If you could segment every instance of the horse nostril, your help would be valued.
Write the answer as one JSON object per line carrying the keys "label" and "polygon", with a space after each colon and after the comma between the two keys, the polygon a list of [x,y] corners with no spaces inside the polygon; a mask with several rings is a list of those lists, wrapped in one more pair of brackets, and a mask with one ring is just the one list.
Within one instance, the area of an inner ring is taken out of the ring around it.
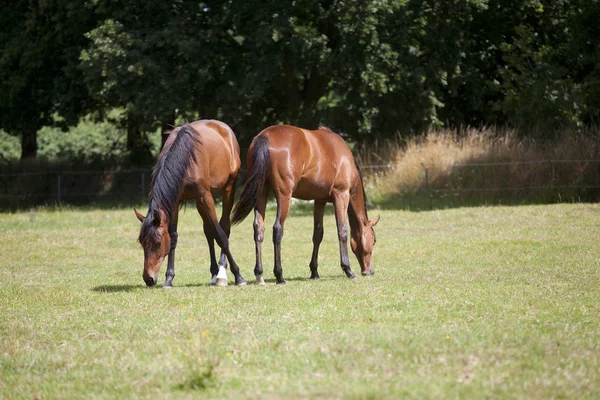
{"label": "horse nostril", "polygon": [[156,284],[155,280],[151,277],[145,277],[144,279],[147,286],[150,287],[154,286]]}

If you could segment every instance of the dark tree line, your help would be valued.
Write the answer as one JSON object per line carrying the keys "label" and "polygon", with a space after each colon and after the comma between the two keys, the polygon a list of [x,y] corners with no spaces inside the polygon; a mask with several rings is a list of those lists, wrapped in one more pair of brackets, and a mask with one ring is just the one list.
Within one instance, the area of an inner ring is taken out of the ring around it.
{"label": "dark tree line", "polygon": [[313,128],[323,123],[359,142],[392,137],[397,133],[418,134],[429,126],[506,125],[548,136],[562,129],[575,129],[599,122],[600,106],[600,3],[596,0],[370,0],[220,1],[96,0],[33,0],[4,2],[0,14],[0,128],[22,137],[22,157],[35,156],[37,129],[57,122],[69,125],[90,112],[100,118],[115,107],[124,109],[128,149],[141,161],[149,155],[146,131],[173,125],[177,119],[219,118],[231,125],[244,143],[266,126],[282,122]]}

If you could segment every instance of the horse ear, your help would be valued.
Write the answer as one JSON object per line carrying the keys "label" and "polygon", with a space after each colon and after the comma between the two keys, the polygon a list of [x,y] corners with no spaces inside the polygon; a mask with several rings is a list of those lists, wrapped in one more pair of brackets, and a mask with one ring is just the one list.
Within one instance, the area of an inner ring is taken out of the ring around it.
{"label": "horse ear", "polygon": [[144,216],[140,213],[134,208],[134,211],[136,216],[139,220],[142,224],[145,218],[145,216]]}
{"label": "horse ear", "polygon": [[369,221],[369,225],[372,227],[374,227],[379,222],[380,218],[379,214],[378,216],[373,219],[374,220]]}

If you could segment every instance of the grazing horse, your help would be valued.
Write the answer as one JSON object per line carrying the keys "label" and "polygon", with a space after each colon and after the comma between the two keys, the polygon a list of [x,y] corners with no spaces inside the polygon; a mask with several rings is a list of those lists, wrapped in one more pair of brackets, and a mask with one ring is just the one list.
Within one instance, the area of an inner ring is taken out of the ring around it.
{"label": "grazing horse", "polygon": [[[188,200],[196,200],[196,207],[203,220],[204,231],[209,247],[210,257],[211,285],[227,286],[226,268],[228,259],[237,285],[242,285],[246,283],[241,275],[229,249],[228,239],[230,231],[230,213],[233,205],[236,182],[240,166],[239,145],[231,128],[222,122],[214,120],[200,120],[175,128],[170,134],[158,158],[153,171],[148,212],[145,217],[134,209],[136,216],[142,223],[139,240],[144,252],[144,265],[143,278],[147,286],[154,286],[157,282],[159,270],[164,259],[168,254],[168,261],[164,288],[171,288],[174,275],[174,261],[178,235],[177,230],[178,214],[181,202]],[[223,206],[220,222],[216,214],[213,195],[222,192]],[[217,265],[214,244],[215,238],[221,250],[220,260]]]}
{"label": "grazing horse", "polygon": [[379,220],[379,216],[369,222],[366,210],[366,199],[360,170],[349,147],[341,137],[325,128],[313,131],[285,125],[267,127],[253,139],[248,152],[248,164],[249,178],[233,211],[232,224],[240,223],[254,209],[254,234],[256,257],[255,274],[258,284],[264,284],[261,247],[264,240],[264,226],[265,210],[269,191],[273,190],[277,205],[277,216],[273,227],[274,257],[274,273],[278,284],[286,283],[282,275],[281,256],[281,245],[285,222],[289,212],[291,197],[306,200],[314,200],[314,216],[313,251],[310,263],[311,279],[318,279],[318,250],[323,237],[323,216],[326,203],[333,202],[335,211],[342,269],[349,278],[356,279],[350,267],[347,247],[348,233],[345,214],[349,216],[351,247],[359,262],[362,275],[373,275],[372,254],[376,239],[373,228]]}

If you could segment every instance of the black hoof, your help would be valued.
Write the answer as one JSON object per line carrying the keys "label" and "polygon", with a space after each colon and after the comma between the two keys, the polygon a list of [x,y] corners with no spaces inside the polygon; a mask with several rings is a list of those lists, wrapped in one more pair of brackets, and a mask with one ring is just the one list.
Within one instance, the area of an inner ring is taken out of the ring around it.
{"label": "black hoof", "polygon": [[236,283],[234,283],[238,286],[246,286],[247,284],[247,282],[242,278],[238,279],[236,279]]}
{"label": "black hoof", "polygon": [[348,275],[347,273],[347,277],[352,280],[355,280],[357,278],[355,274],[353,273],[349,273]]}
{"label": "black hoof", "polygon": [[285,285],[287,283],[282,277],[281,279],[277,279],[277,284]]}
{"label": "black hoof", "polygon": [[316,280],[320,279],[320,277],[318,273],[315,273],[311,274],[311,275],[309,279]]}

